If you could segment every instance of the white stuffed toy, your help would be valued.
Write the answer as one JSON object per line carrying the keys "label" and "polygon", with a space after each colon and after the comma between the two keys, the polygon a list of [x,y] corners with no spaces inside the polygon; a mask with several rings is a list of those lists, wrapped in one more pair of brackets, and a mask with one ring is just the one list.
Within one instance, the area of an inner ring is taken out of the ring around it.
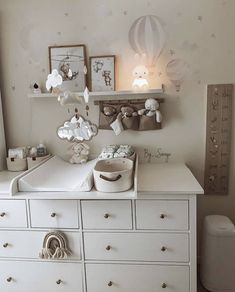
{"label": "white stuffed toy", "polygon": [[72,147],[73,154],[69,161],[73,164],[79,164],[86,163],[88,159],[89,151],[90,147],[87,144],[83,143],[75,143]]}
{"label": "white stuffed toy", "polygon": [[140,89],[144,90],[147,89],[148,89],[148,82],[146,78],[148,77],[149,73],[149,72],[146,66],[142,65],[139,65],[134,68],[132,73],[134,78],[134,80],[132,84],[133,89],[139,90]]}
{"label": "white stuffed toy", "polygon": [[142,109],[138,111],[138,114],[141,115],[145,115],[149,117],[156,115],[156,122],[160,123],[162,120],[162,115],[160,111],[158,110],[160,106],[158,101],[157,100],[153,98],[150,98],[146,100],[145,105],[145,109]]}

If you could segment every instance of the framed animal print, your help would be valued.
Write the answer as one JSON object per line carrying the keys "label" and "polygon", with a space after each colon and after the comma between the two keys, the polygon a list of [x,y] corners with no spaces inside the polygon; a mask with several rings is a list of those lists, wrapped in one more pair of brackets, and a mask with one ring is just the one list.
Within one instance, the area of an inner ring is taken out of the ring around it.
{"label": "framed animal print", "polygon": [[90,69],[91,87],[91,91],[114,91],[115,89],[115,56],[113,55],[110,55],[106,56],[94,56],[90,57]]}
{"label": "framed animal print", "polygon": [[85,45],[70,45],[66,46],[49,46],[49,57],[50,73],[55,68],[63,78],[63,83],[62,87],[68,90],[75,92],[83,91],[87,85],[87,73],[86,54],[86,50]]}

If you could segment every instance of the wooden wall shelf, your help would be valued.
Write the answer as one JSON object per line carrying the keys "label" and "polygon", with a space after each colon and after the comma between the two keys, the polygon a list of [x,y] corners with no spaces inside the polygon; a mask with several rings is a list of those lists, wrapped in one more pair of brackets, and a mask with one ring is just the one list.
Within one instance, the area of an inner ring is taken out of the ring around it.
{"label": "wooden wall shelf", "polygon": [[[93,102],[95,103],[99,101],[120,100],[141,99],[148,98],[152,97],[155,98],[163,94],[164,92],[163,86],[160,88],[154,89],[150,89],[146,91],[134,91],[130,90],[122,91],[99,92],[90,92],[90,98],[89,102]],[[28,98],[33,99],[47,99],[56,98],[59,96],[56,94],[50,93],[46,93],[36,94],[30,93],[29,95],[28,93]],[[73,92],[73,94],[78,96],[79,97],[83,98],[83,92]]]}

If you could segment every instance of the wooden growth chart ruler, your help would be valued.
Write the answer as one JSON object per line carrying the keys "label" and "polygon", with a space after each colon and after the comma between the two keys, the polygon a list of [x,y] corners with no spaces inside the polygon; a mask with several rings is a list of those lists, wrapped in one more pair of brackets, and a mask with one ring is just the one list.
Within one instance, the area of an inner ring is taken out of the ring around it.
{"label": "wooden growth chart ruler", "polygon": [[230,154],[231,137],[232,115],[232,106],[233,84],[228,84],[226,85],[208,85],[207,96],[207,122],[206,145],[205,179],[205,194],[220,195],[228,195],[229,170]]}

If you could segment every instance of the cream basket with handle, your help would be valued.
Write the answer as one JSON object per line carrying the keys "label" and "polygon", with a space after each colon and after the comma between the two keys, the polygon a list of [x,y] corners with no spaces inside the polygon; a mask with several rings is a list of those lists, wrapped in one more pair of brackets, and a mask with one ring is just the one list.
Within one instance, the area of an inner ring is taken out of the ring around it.
{"label": "cream basket with handle", "polygon": [[93,171],[94,177],[95,186],[97,191],[104,192],[111,192],[109,193],[118,192],[122,192],[128,190],[132,187],[133,183],[133,169],[134,163],[132,160],[125,158],[116,158],[112,159],[101,160],[97,162],[95,167]]}

